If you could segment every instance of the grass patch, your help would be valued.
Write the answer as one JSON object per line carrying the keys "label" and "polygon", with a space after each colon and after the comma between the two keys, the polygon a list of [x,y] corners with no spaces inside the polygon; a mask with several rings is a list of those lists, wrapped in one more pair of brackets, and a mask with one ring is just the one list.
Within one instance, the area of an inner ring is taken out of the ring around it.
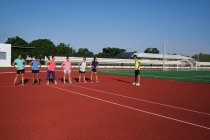
{"label": "grass patch", "polygon": [[[160,79],[170,80],[183,81],[190,82],[205,83],[209,83],[210,85],[210,71],[158,71],[142,70],[141,73],[141,77],[153,78]],[[130,76],[134,76],[134,70],[100,70],[99,73],[108,74],[117,75]]]}

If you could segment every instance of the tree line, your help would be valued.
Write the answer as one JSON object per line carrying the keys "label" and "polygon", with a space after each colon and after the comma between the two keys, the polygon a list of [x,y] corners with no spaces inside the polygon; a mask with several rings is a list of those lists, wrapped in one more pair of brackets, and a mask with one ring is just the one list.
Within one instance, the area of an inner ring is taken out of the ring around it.
{"label": "tree line", "polygon": [[41,59],[42,59],[46,56],[53,56],[51,55],[58,56],[73,56],[84,57],[82,56],[89,57],[95,57],[93,56],[102,57],[116,57],[116,55],[126,51],[127,50],[123,49],[112,47],[103,48],[101,53],[95,54],[92,52],[87,48],[80,48],[77,50],[76,50],[71,46],[69,44],[61,43],[57,44],[59,45],[55,45],[51,40],[47,39],[39,39],[28,42],[18,36],[15,37],[12,37],[7,39],[5,43],[7,44],[11,44],[13,46],[11,51],[12,55],[12,62],[20,53],[25,59],[27,56],[34,57],[32,56],[37,56]]}
{"label": "tree line", "polygon": [[[116,58],[116,56],[122,53],[126,52],[126,50],[121,48],[111,47],[103,48],[101,53],[95,54],[92,52],[87,48],[80,48],[77,50],[68,44],[62,43],[57,44],[59,45],[55,45],[51,40],[47,39],[39,39],[28,42],[18,36],[14,37],[12,37],[7,39],[5,43],[13,45],[12,50],[12,61],[16,58],[18,54],[21,54],[26,59],[27,55],[31,57],[36,56],[37,56],[41,59],[42,59],[46,56],[53,56],[51,55],[58,56],[67,56],[84,57],[82,56],[89,57],[95,57],[93,56],[104,58]],[[200,53],[201,54],[196,54],[191,57],[195,59],[195,60],[205,62],[210,62],[210,54],[206,54]],[[143,52],[146,53],[159,54],[159,50],[156,48],[145,48],[147,49]]]}
{"label": "tree line", "polygon": [[196,54],[191,57],[197,61],[202,62],[210,62],[210,54],[198,53],[200,54]]}

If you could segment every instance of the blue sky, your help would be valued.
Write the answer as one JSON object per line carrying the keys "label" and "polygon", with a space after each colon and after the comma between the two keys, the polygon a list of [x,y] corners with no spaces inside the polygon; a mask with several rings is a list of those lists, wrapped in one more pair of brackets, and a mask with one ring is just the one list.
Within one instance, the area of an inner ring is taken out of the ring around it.
{"label": "blue sky", "polygon": [[15,36],[19,36],[29,42],[36,39],[45,38],[49,39],[56,44],[63,42],[72,45],[75,49],[82,48],[87,48],[95,53],[102,51],[102,48],[109,47],[116,47],[123,48],[129,51],[135,51],[142,52],[149,47],[157,47],[162,53],[163,49],[163,42],[165,42],[167,53],[175,53],[179,54],[192,55],[196,53],[210,53],[210,0],[0,0],[0,42],[5,42],[6,38]]}

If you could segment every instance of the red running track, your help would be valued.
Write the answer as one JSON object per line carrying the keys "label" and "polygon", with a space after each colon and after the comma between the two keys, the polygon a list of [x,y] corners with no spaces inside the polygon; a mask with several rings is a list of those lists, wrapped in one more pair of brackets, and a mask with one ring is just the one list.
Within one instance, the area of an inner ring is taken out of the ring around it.
{"label": "red running track", "polygon": [[[11,87],[15,73],[0,73],[0,140],[70,140],[74,139],[103,140],[128,140],[151,139],[170,140],[177,139],[188,139],[192,140],[202,139],[202,140],[210,138],[210,84],[203,84],[142,78],[141,87],[136,87],[131,85],[133,78],[122,76],[99,75],[100,82],[96,83],[77,83],[78,72],[73,72],[72,76],[73,80],[73,84],[62,84],[61,80],[62,72],[57,72],[58,85],[51,84],[45,85],[46,72],[41,72],[40,76],[42,80],[41,85],[32,85],[31,80],[31,73],[26,73],[26,86],[19,86]],[[89,77],[89,73],[86,73],[87,77]]]}

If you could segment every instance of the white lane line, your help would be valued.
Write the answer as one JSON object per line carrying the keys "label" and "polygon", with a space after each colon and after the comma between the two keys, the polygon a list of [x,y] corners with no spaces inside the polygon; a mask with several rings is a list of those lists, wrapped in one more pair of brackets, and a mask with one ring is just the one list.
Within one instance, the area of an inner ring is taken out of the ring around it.
{"label": "white lane line", "polygon": [[[0,72],[0,74],[12,74],[12,73],[16,74],[16,71],[12,71],[14,72]],[[31,73],[31,71],[25,71],[25,73],[28,72],[26,73]],[[38,71],[41,72],[48,72],[46,71]]]}
{"label": "white lane line", "polygon": [[110,101],[95,97],[83,94],[78,92],[72,91],[58,87],[49,85],[45,85],[56,89],[57,89],[72,93],[82,96],[93,99],[104,102],[114,105],[122,107],[133,110],[140,112],[141,112],[155,116],[162,118],[169,119],[167,120],[172,120],[178,122],[186,124],[193,126],[194,126],[205,129],[210,130],[210,127],[203,126],[198,124],[193,123],[181,120],[166,116],[154,113],[147,111],[132,107],[124,105]]}
{"label": "white lane line", "polygon": [[26,84],[22,86],[21,84],[17,85],[14,85],[16,86],[10,85],[1,85],[0,88],[17,88],[22,87],[20,88],[29,87],[36,87],[45,86],[40,84],[41,85],[34,84],[36,85],[31,85],[27,84],[26,86]]}
{"label": "white lane line", "polygon": [[[13,73],[16,74],[16,70],[15,70],[11,72],[0,72],[0,74],[9,74]],[[31,70],[25,70],[25,73],[31,73]],[[41,70],[38,72],[47,72],[47,70]],[[58,71],[64,71],[62,70],[56,70],[56,71],[60,72]],[[71,70],[74,71],[78,71],[76,70]]]}
{"label": "white lane line", "polygon": [[17,73],[15,72],[0,72],[0,74],[6,74],[13,73]]}
{"label": "white lane line", "polygon": [[146,100],[141,99],[127,96],[123,95],[121,95],[114,93],[106,91],[94,89],[90,88],[84,87],[74,85],[70,85],[68,86],[72,86],[85,89],[95,91],[104,93],[112,95],[121,97],[130,99],[139,101],[148,103],[153,104],[154,104],[167,107],[172,108],[173,108],[186,111],[196,113],[210,116],[210,114],[208,113],[198,111],[190,109],[179,107],[171,105],[160,103],[152,101]]}

